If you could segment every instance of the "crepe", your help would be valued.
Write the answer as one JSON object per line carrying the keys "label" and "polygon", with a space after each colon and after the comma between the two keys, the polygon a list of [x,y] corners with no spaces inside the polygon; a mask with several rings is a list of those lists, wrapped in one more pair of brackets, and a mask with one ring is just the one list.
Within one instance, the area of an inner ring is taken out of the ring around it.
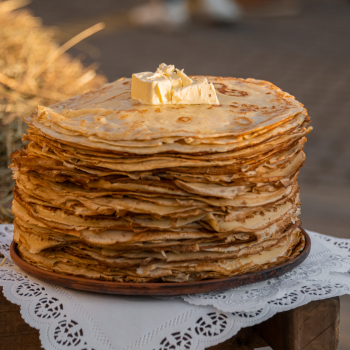
{"label": "crepe", "polygon": [[207,254],[201,259],[180,261],[167,258],[160,259],[161,253],[154,258],[148,254],[138,256],[110,258],[104,257],[96,252],[81,250],[74,247],[59,250],[49,249],[36,254],[30,253],[23,244],[19,244],[19,251],[22,258],[28,262],[43,269],[65,274],[70,274],[89,278],[113,281],[136,282],[156,282],[160,280],[168,282],[175,282],[196,281],[211,278],[223,278],[229,276],[258,271],[264,268],[268,268],[278,265],[299,254],[305,246],[304,238],[298,229],[273,244],[265,244],[265,250],[256,249],[254,254],[249,254],[248,250],[241,250],[241,254],[236,253],[230,255],[226,253],[226,258],[218,258],[217,254]]}
{"label": "crepe", "polygon": [[256,271],[280,264],[300,254],[305,244],[300,228],[300,196],[298,182],[299,172],[305,161],[304,146],[307,134],[312,130],[306,109],[290,95],[268,82],[250,79],[206,77],[216,88],[219,105],[143,105],[130,98],[130,79],[123,78],[98,90],[72,98],[49,107],[38,106],[35,113],[25,120],[30,127],[24,137],[29,143],[25,150],[13,152],[11,166],[16,183],[12,210],[15,215],[14,239],[17,243],[21,257],[31,264],[50,271],[96,279],[125,282],[180,282],[219,278]]}

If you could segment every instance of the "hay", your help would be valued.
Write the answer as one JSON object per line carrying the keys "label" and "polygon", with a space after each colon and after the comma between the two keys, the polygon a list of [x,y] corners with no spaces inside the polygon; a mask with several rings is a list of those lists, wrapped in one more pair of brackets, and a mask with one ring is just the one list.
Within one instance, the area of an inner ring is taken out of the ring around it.
{"label": "hay", "polygon": [[96,65],[85,68],[80,60],[64,52],[83,39],[99,30],[103,29],[104,25],[100,23],[82,32],[60,47],[52,38],[57,34],[57,29],[43,27],[39,18],[35,18],[28,10],[16,10],[28,3],[24,0],[11,0],[9,1],[0,1],[0,154],[0,223],[13,221],[13,217],[10,210],[13,184],[11,177],[11,172],[8,168],[10,162],[10,154],[23,146],[22,138],[25,128],[21,117],[30,115],[36,105],[49,105],[75,95],[99,88],[106,82],[106,78],[96,74]]}

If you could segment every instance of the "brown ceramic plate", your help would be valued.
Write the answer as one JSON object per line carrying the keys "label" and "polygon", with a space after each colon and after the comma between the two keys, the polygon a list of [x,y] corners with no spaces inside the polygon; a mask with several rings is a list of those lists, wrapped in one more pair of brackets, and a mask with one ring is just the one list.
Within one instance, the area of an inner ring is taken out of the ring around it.
{"label": "brown ceramic plate", "polygon": [[69,288],[74,289],[99,293],[126,295],[171,296],[186,294],[209,292],[225,290],[236,287],[247,285],[283,275],[299,265],[306,259],[309,254],[311,246],[311,241],[309,235],[302,229],[306,242],[304,250],[295,258],[285,263],[275,267],[248,274],[229,277],[228,278],[207,280],[196,282],[168,283],[129,283],[102,281],[67,275],[60,274],[44,270],[29,264],[20,258],[17,252],[15,241],[11,242],[10,251],[11,257],[15,264],[29,274],[47,282],[51,282],[58,285]]}

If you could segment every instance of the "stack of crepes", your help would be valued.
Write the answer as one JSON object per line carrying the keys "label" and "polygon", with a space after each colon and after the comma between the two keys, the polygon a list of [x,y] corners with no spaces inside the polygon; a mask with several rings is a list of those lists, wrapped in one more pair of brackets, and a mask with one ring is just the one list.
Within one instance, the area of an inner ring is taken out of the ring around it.
{"label": "stack of crepes", "polygon": [[252,272],[278,265],[300,254],[305,244],[298,217],[300,204],[298,174],[305,160],[303,149],[310,120],[302,104],[269,82],[249,79],[206,77],[215,86],[220,105],[144,105],[131,98],[131,79],[124,78],[106,85],[102,89],[77,96],[49,107],[38,107],[35,115],[26,119],[29,127],[25,140],[30,141],[26,149],[14,153],[12,167],[16,181],[13,206],[15,232],[14,236],[20,256],[29,263],[50,271],[96,279],[124,282],[183,282],[225,277]]}

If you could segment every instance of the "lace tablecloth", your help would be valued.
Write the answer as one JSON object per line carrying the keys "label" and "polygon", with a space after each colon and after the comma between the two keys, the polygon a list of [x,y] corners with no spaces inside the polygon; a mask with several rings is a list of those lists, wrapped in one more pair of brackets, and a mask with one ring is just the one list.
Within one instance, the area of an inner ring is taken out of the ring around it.
{"label": "lace tablecloth", "polygon": [[201,350],[224,341],[237,333],[241,328],[254,325],[264,321],[278,312],[285,311],[305,304],[313,300],[323,299],[350,293],[350,239],[338,239],[308,231],[312,241],[311,254],[299,267],[279,278],[223,292],[208,293],[171,298],[127,297],[89,293],[66,289],[39,280],[28,275],[10,261],[9,248],[12,238],[13,225],[0,225],[0,252],[8,258],[0,268],[0,281],[5,297],[10,301],[21,306],[21,315],[29,325],[40,330],[40,338],[44,349],[110,350],[114,349],[127,350],[147,349],[152,350]]}

